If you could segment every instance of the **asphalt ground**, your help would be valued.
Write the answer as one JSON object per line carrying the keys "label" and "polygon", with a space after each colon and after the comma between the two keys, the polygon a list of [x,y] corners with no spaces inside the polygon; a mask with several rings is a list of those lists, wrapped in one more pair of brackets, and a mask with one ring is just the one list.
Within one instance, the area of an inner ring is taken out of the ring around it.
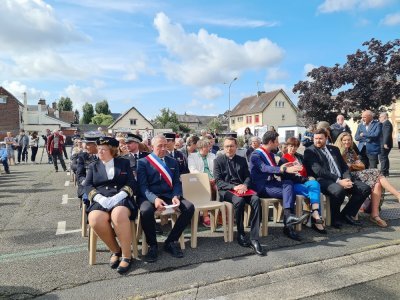
{"label": "asphalt ground", "polygon": [[[38,165],[26,164],[11,167],[11,175],[0,174],[0,297],[8,299],[21,299],[39,297],[46,299],[121,299],[131,297],[154,297],[192,288],[227,282],[228,291],[219,288],[220,292],[202,296],[208,298],[234,292],[232,281],[294,266],[364,251],[399,244],[400,205],[392,196],[387,196],[383,206],[382,216],[389,221],[390,227],[383,229],[377,227],[367,220],[368,216],[361,215],[362,227],[345,226],[340,230],[328,228],[328,236],[321,236],[306,227],[301,233],[303,240],[299,243],[282,236],[282,223],[270,223],[268,236],[260,239],[263,246],[269,251],[266,257],[255,256],[249,248],[243,248],[235,243],[224,243],[221,228],[214,234],[200,227],[197,249],[190,249],[189,237],[189,228],[185,234],[186,242],[185,258],[176,260],[160,250],[159,260],[154,264],[148,264],[140,260],[136,260],[130,273],[124,276],[119,275],[108,267],[109,254],[102,243],[98,243],[97,263],[94,267],[88,265],[88,239],[82,237],[79,231],[81,214],[76,196],[76,188],[69,181],[70,177],[64,172],[55,173],[53,166],[44,163]],[[400,152],[396,149],[391,152],[392,176],[388,179],[400,190]],[[65,222],[65,231],[61,226]],[[160,236],[160,242],[166,236]]]}

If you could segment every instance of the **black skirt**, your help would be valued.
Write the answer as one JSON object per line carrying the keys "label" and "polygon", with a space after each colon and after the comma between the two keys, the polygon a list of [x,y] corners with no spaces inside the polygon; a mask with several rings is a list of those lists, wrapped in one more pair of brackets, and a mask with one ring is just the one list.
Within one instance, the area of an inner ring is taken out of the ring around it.
{"label": "black skirt", "polygon": [[112,209],[109,211],[107,210],[103,207],[97,202],[93,201],[91,205],[87,208],[86,213],[88,214],[93,211],[96,210],[98,210],[106,212],[111,213],[114,208],[120,206],[122,206],[126,207],[130,210],[131,214],[129,218],[131,220],[135,220],[138,212],[138,210],[132,199],[128,198],[126,198],[121,201]]}

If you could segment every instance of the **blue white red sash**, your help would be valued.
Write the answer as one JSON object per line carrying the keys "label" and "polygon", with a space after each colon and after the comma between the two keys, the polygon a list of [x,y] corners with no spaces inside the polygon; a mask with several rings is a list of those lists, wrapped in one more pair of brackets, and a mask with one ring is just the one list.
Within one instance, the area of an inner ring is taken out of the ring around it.
{"label": "blue white red sash", "polygon": [[151,153],[145,157],[149,162],[160,174],[165,181],[171,188],[173,187],[172,182],[172,176],[173,176],[172,172],[164,162],[157,156],[153,153]]}
{"label": "blue white red sash", "polygon": [[274,158],[272,158],[268,155],[263,150],[259,148],[258,148],[254,150],[257,151],[261,154],[261,156],[263,161],[271,166],[276,166],[276,163],[271,160]]}

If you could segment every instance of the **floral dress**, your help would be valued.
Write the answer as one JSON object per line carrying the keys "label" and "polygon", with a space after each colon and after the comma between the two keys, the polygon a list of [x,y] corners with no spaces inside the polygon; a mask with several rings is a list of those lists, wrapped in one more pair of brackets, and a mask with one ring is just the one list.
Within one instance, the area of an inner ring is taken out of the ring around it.
{"label": "floral dress", "polygon": [[368,169],[360,170],[357,166],[363,165],[354,151],[355,150],[349,150],[351,151],[346,151],[343,156],[346,162],[346,163],[351,164],[350,169],[352,177],[365,183],[373,189],[375,185],[378,181],[380,176],[381,176],[381,172],[377,169]]}

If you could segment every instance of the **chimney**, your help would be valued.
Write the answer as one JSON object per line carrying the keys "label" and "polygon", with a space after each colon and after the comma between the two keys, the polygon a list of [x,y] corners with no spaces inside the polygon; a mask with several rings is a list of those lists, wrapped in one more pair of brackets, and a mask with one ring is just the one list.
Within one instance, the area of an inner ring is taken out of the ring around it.
{"label": "chimney", "polygon": [[259,97],[263,94],[265,94],[265,91],[258,91],[257,93],[257,97]]}
{"label": "chimney", "polygon": [[46,100],[44,99],[39,99],[38,106],[38,111],[41,112],[46,112],[47,110]]}

